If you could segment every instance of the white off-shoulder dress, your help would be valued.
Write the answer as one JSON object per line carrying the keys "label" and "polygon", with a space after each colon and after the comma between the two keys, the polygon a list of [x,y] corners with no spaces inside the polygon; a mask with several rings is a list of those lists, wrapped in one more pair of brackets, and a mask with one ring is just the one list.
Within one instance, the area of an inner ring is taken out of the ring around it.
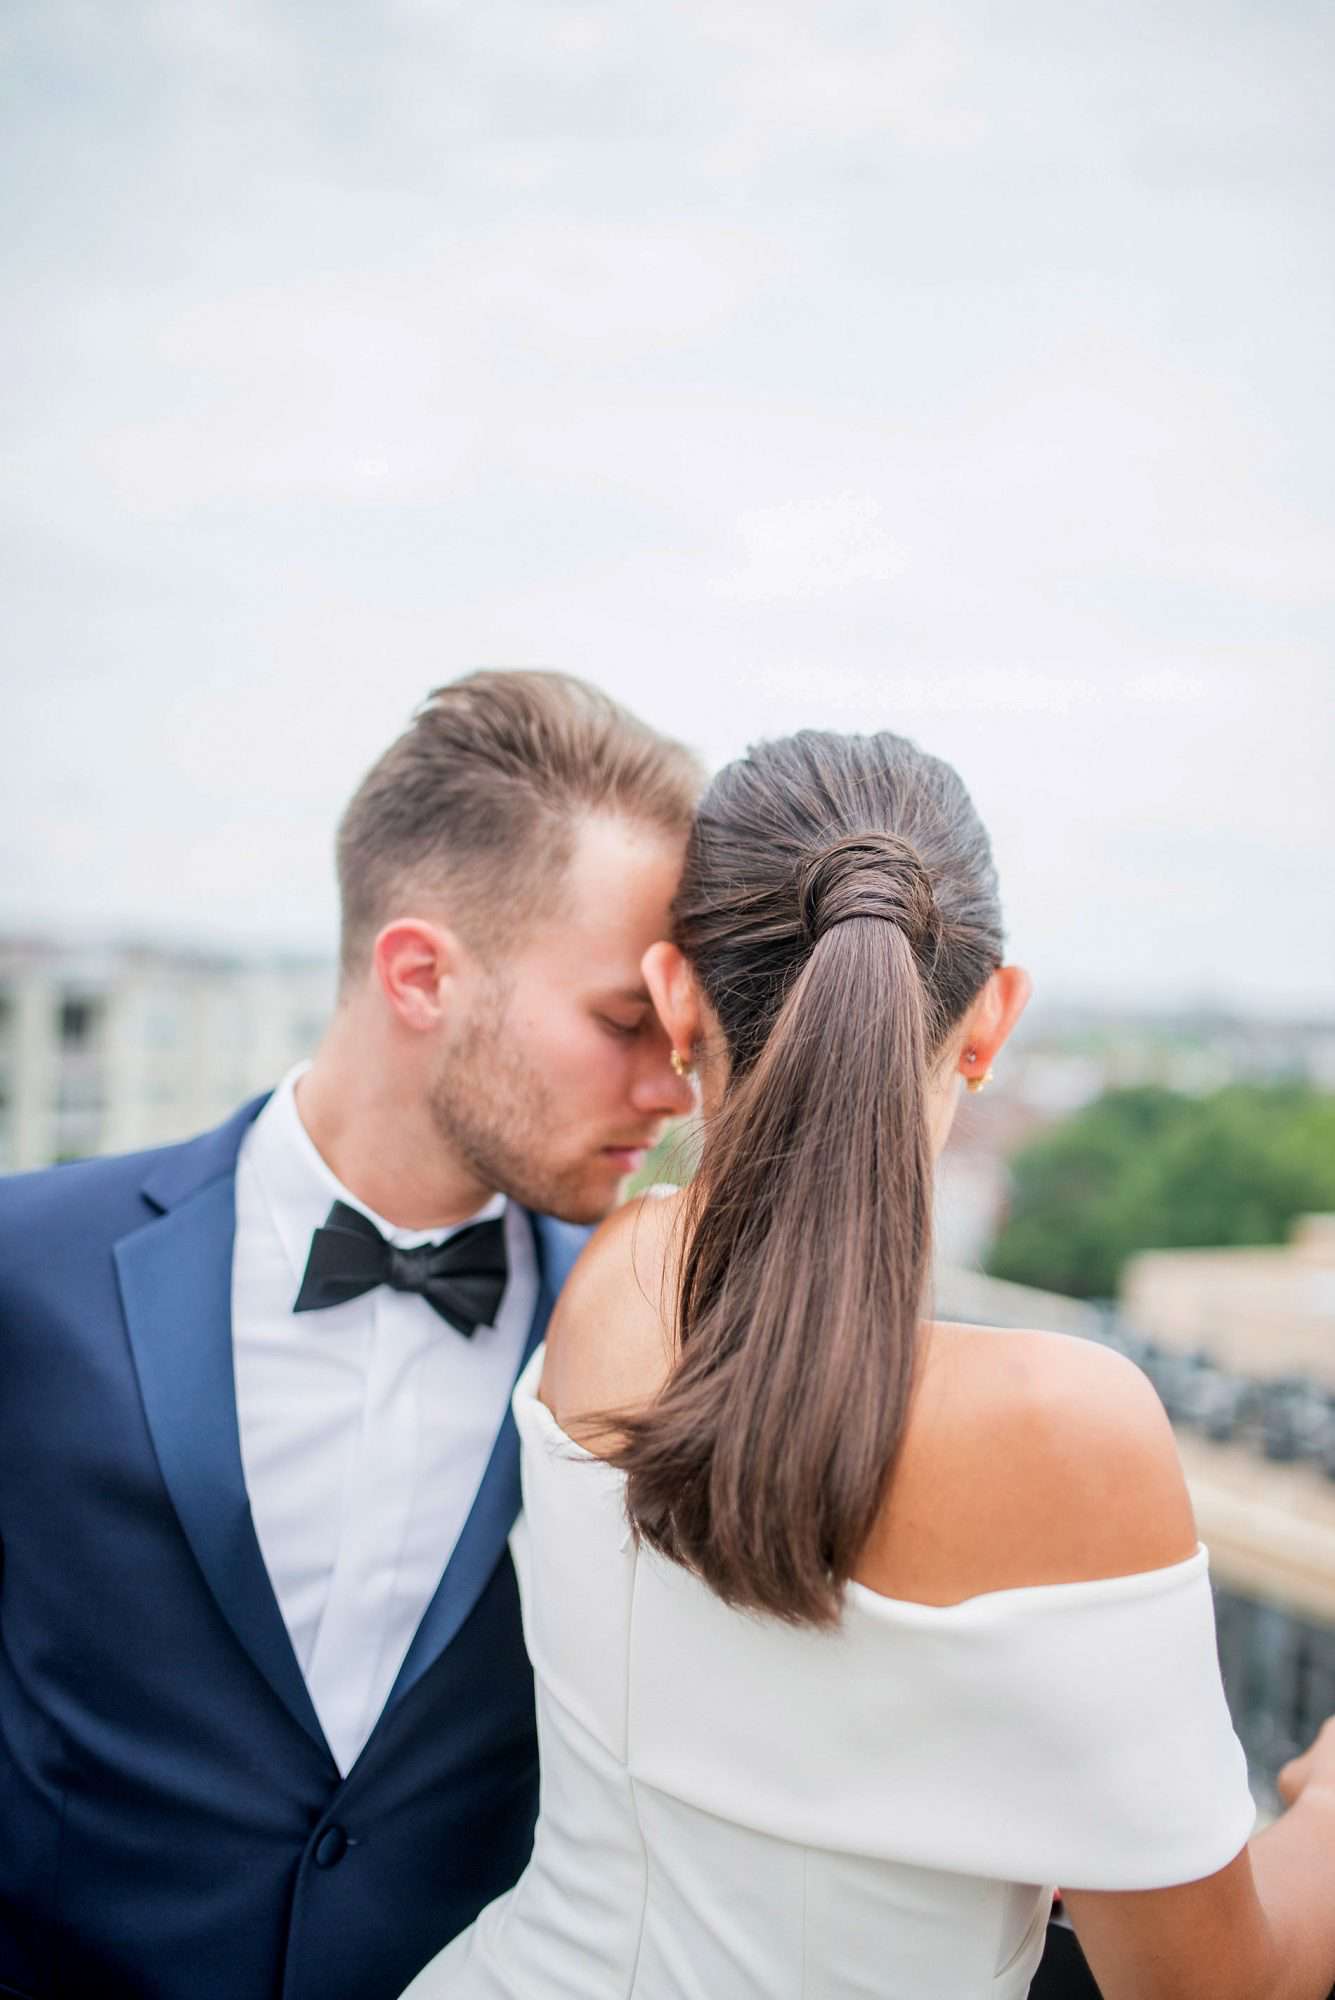
{"label": "white off-shoulder dress", "polygon": [[1117,1579],[1001,1590],[946,1607],[925,1607],[850,1585],[838,1630],[801,1629],[725,1607],[697,1578],[635,1542],[626,1525],[623,1475],[576,1446],[537,1397],[540,1351],[521,1376],[513,1401],[522,1443],[525,1514],[516,1540],[528,1640],[536,1675],[542,1778],[535,1852],[520,1882],[429,1964],[407,1991],[421,2000],[1023,2000],[1042,1950],[1052,1888],[1148,1889],[1200,1878],[1225,1865],[1248,1840],[1255,1811],[1219,1679],[1206,1550],[1175,1566]]}

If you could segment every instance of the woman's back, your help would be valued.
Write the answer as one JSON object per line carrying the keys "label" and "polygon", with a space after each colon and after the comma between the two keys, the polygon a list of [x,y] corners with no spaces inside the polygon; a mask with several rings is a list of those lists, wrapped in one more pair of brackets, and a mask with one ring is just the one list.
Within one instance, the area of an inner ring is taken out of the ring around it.
{"label": "woman's back", "polygon": [[[1139,1573],[1091,1580],[1009,1576],[1011,1533],[1045,1506],[1042,1437],[1051,1388],[1029,1378],[1039,1359],[1063,1381],[1087,1359],[1045,1339],[946,1328],[932,1335],[894,1490],[833,1630],[733,1610],[690,1572],[639,1544],[626,1528],[624,1475],[574,1441],[590,1412],[649,1401],[671,1360],[660,1302],[670,1267],[674,1202],[619,1217],[585,1258],[554,1320],[539,1400],[536,1360],[515,1393],[524,1454],[526,1516],[521,1567],[542,1734],[543,1797],[534,1859],[518,1887],[424,1975],[414,1994],[585,2000],[841,2000],[1024,1995],[1040,1952],[1053,1881],[1123,1889],[1210,1872],[1238,1851],[1251,1824],[1245,1774],[1212,1668],[1206,1564],[1179,1512]],[[1103,1356],[1099,1424],[1115,1428],[1108,1406],[1140,1389]],[[1029,1529],[1031,1556],[1050,1569],[1081,1506],[1069,1506],[1046,1540]],[[988,1490],[997,1446],[1025,1447],[1002,1493]],[[901,1596],[884,1589],[897,1561],[915,1589]],[[991,1405],[993,1451],[971,1454],[970,1435],[981,1437]],[[1141,1443],[1142,1474],[1158,1470]]]}

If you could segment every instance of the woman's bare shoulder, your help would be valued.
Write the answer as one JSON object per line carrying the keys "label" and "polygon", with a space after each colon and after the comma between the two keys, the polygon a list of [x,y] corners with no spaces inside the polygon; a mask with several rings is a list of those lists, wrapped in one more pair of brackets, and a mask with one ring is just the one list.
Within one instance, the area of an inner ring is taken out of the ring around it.
{"label": "woman's bare shoulder", "polygon": [[564,1428],[576,1424],[590,1411],[633,1408],[652,1399],[671,1367],[676,1254],[680,1241],[682,1192],[668,1195],[644,1195],[620,1208],[597,1228],[564,1285],[549,1324],[540,1395]]}
{"label": "woman's bare shoulder", "polygon": [[894,1480],[858,1578],[886,1595],[942,1605],[995,1590],[1133,1574],[1186,1560],[1197,1547],[1194,1520],[1169,1421],[1149,1379],[1127,1359],[1090,1341],[1060,1334],[936,1324],[928,1330],[920,1381]]}

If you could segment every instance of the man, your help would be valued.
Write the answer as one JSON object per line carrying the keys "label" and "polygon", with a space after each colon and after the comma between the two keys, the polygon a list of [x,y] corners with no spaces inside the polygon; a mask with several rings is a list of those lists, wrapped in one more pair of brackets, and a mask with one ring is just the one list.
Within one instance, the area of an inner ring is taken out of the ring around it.
{"label": "man", "polygon": [[664,930],[699,777],[694,761],[584,684],[551,674],[481,673],[439,690],[360,786],[339,828],[342,973],[335,1018],[312,1063],[211,1134],[144,1156],[83,1163],[0,1183],[0,1992],[54,2000],[387,2000],[523,1866],[537,1806],[535,1722],[508,1539],[520,1500],[509,1392],[583,1238],[668,1117],[691,1102],[639,977],[640,955]]}

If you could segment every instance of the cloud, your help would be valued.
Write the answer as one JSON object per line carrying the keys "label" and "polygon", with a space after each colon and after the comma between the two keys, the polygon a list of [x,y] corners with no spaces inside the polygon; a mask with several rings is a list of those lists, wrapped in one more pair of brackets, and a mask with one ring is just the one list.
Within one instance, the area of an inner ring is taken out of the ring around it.
{"label": "cloud", "polygon": [[[1312,912],[1331,839],[1329,355],[1330,17],[1313,8],[1163,11],[1142,0],[1095,15],[1028,0],[998,26],[982,2],[892,10],[803,0],[499,1],[468,13],[427,0],[124,0],[13,0],[0,17],[0,169],[19,194],[0,220],[0,355],[10,392],[0,434],[0,521],[8,562],[0,914],[78,924],[101,908],[153,924],[326,932],[329,828],[349,787],[429,685],[480,660],[545,662],[583,671],[720,758],[760,731],[895,726],[956,761],[987,806],[1027,949],[1092,992],[1136,966],[1147,991],[1207,983],[1317,992],[1335,967]],[[1245,966],[1234,951],[1237,891],[1258,931]]]}
{"label": "cloud", "polygon": [[890,583],[906,568],[906,557],[886,528],[878,501],[871,496],[844,493],[795,499],[746,511],[736,521],[736,534],[743,551],[743,563],[716,586],[717,595],[744,603],[821,599],[860,585]]}
{"label": "cloud", "polygon": [[850,37],[846,10],[720,0],[703,11],[701,25],[707,43],[737,58],[740,77],[734,121],[719,156],[736,170],[753,169],[770,153],[833,142],[843,147],[867,137],[927,155],[973,148],[983,139],[988,125],[978,95],[977,49],[935,12],[908,19],[886,16],[866,32]]}

